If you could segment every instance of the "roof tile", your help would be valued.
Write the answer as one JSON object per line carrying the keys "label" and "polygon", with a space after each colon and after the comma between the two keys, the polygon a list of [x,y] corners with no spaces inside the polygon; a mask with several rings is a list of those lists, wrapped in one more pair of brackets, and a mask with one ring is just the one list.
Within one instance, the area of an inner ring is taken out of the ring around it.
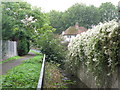
{"label": "roof tile", "polygon": [[70,26],[69,28],[65,30],[64,35],[76,35],[81,33],[85,31],[87,31],[87,29],[86,28],[77,26],[78,27],[74,26]]}

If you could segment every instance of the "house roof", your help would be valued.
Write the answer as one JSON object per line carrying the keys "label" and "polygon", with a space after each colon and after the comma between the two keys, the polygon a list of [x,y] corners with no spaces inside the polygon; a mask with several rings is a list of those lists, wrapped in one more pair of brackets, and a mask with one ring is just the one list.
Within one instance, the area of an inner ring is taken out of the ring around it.
{"label": "house roof", "polygon": [[79,27],[78,25],[74,25],[76,26],[71,26],[67,29],[65,30],[63,35],[76,35],[81,33],[85,31],[87,31],[87,29],[83,27]]}
{"label": "house roof", "polygon": [[76,34],[75,35],[79,32],[78,31],[74,26],[70,26],[64,33],[64,35],[67,34],[74,34],[72,35]]}

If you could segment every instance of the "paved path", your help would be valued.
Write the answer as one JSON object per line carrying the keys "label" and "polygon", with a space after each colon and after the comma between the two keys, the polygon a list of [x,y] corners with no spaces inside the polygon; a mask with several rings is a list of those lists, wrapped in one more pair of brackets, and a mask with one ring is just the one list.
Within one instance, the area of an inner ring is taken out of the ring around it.
{"label": "paved path", "polygon": [[30,49],[39,53],[42,51],[35,49]]}
{"label": "paved path", "polygon": [[0,75],[3,75],[7,73],[8,71],[9,70],[18,65],[22,63],[22,61],[32,58],[36,55],[34,54],[30,52],[30,53],[27,54],[29,55],[21,56],[23,57],[17,60],[13,60],[6,62],[2,64],[2,72],[0,72]]}

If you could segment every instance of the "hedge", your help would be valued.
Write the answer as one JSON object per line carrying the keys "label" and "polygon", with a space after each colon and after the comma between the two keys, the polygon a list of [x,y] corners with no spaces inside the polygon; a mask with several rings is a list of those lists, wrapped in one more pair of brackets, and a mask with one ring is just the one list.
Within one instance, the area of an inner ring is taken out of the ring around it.
{"label": "hedge", "polygon": [[28,53],[30,49],[30,45],[28,40],[24,39],[20,40],[19,39],[17,46],[17,51],[19,56],[22,56],[28,54]]}
{"label": "hedge", "polygon": [[101,76],[102,78],[101,72],[102,74],[103,70],[107,70],[107,76],[110,76],[113,71],[114,73],[115,68],[119,63],[120,65],[120,59],[119,61],[120,55],[120,26],[119,26],[117,21],[115,20],[113,20],[108,22],[102,23],[101,23],[92,29],[85,32],[84,32],[73,39],[71,41],[68,46],[68,53],[67,57],[66,64],[69,70],[70,70],[75,73],[77,69],[78,67],[79,69],[79,65],[85,65],[87,67],[87,71],[92,72],[95,77],[99,83],[100,81]]}

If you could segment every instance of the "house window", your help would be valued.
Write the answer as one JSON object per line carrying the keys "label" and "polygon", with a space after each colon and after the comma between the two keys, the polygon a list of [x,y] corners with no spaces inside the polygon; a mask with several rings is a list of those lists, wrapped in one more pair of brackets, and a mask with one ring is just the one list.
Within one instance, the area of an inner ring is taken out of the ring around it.
{"label": "house window", "polygon": [[69,36],[68,34],[68,38],[71,38],[70,34]]}

